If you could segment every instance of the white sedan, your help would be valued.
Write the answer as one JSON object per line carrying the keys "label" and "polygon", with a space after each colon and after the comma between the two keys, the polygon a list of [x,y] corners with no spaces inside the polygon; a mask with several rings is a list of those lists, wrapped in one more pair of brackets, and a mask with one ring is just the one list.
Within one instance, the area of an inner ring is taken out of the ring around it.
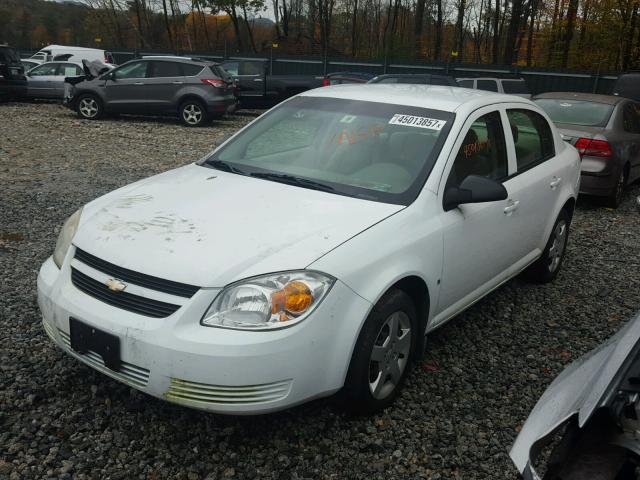
{"label": "white sedan", "polygon": [[54,253],[42,266],[38,279],[38,297],[46,332],[62,350],[101,372],[156,397],[187,406],[222,413],[247,414],[270,412],[338,392],[347,408],[371,413],[385,407],[397,396],[412,360],[422,357],[426,335],[520,272],[535,282],[551,282],[560,271],[579,185],[579,153],[563,141],[543,111],[530,101],[511,96],[449,87],[400,84],[392,85],[338,86],[308,91],[282,103],[247,126],[203,160],[129,185],[88,203],[69,218],[62,229]]}

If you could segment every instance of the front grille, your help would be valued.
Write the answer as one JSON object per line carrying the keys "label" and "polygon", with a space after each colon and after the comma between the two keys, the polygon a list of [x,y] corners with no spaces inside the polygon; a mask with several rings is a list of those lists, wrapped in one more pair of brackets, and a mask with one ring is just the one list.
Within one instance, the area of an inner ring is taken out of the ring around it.
{"label": "front grille", "polygon": [[[127,362],[121,361],[121,365],[118,371],[112,370],[105,366],[103,359],[100,355],[92,351],[89,351],[85,354],[74,353],[79,356],[94,368],[123,382],[139,388],[144,388],[147,384],[149,379],[150,371],[144,368]],[[70,336],[66,333],[58,329],[61,338],[66,347],[71,350]]]}
{"label": "front grille", "polygon": [[271,402],[279,400],[287,396],[291,388],[291,380],[287,380],[265,384],[242,386],[226,386],[206,384],[171,378],[169,389],[165,396],[169,400],[180,402],[188,401],[203,404],[221,405],[252,404]]}
{"label": "front grille", "polygon": [[163,279],[124,268],[101,259],[76,247],[75,258],[85,264],[95,269],[120,280],[153,290],[188,298],[192,297],[199,289],[199,287]]}
{"label": "front grille", "polygon": [[104,284],[88,276],[73,267],[71,270],[71,279],[74,286],[83,292],[110,305],[132,312],[151,317],[158,318],[167,317],[179,309],[180,305],[172,304],[140,296],[125,292],[116,292],[112,291]]}

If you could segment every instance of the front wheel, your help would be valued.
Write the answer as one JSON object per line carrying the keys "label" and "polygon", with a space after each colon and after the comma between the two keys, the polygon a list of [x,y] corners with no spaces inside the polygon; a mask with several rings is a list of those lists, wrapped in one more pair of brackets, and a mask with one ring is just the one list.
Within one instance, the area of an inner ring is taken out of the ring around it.
{"label": "front wheel", "polygon": [[570,216],[565,208],[560,213],[553,227],[550,237],[540,258],[525,270],[525,278],[534,283],[548,283],[554,280],[557,276],[560,270],[564,257],[568,237],[570,221]]}
{"label": "front wheel", "polygon": [[197,127],[203,125],[207,120],[207,113],[205,108],[202,103],[196,100],[187,100],[181,104],[179,111],[180,119],[185,126],[192,127]]}
{"label": "front wheel", "polygon": [[94,95],[83,95],[78,99],[77,108],[77,112],[80,117],[86,119],[90,120],[94,120],[100,118],[103,113],[103,109],[102,104],[99,98]]}
{"label": "front wheel", "polygon": [[392,290],[384,295],[374,307],[366,320],[355,346],[341,398],[347,410],[357,413],[371,414],[384,409],[392,403],[403,385],[414,350],[415,339],[418,334],[416,310],[412,300],[403,290]]}

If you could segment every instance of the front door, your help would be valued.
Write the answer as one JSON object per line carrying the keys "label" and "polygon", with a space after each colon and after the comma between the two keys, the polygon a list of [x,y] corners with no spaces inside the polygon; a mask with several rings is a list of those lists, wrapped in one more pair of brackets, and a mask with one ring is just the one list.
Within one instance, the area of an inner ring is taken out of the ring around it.
{"label": "front door", "polygon": [[450,211],[442,211],[441,217],[444,245],[443,266],[437,313],[431,326],[435,326],[456,314],[508,278],[510,268],[520,254],[518,247],[513,241],[518,217],[518,200],[511,194],[519,188],[518,179],[509,177],[515,168],[508,156],[501,113],[493,107],[486,107],[475,112],[468,120],[462,130],[440,183],[439,193],[440,205],[446,188],[460,184],[469,175],[480,175],[502,182],[508,193],[508,198],[501,201],[461,205]]}
{"label": "front door", "polygon": [[147,83],[149,66],[151,62],[143,60],[128,63],[112,71],[105,81],[105,89],[106,107],[108,111],[126,113],[146,113],[149,108],[149,104],[152,102],[146,89],[148,87]]}
{"label": "front door", "polygon": [[260,99],[264,97],[266,92],[266,72],[264,63],[261,61],[229,61],[222,64],[223,68],[236,80],[239,90],[238,94],[240,98],[251,99]]}
{"label": "front door", "polygon": [[27,96],[31,98],[53,98],[55,95],[55,86],[58,64],[56,63],[47,63],[34,68],[29,72],[27,90]]}

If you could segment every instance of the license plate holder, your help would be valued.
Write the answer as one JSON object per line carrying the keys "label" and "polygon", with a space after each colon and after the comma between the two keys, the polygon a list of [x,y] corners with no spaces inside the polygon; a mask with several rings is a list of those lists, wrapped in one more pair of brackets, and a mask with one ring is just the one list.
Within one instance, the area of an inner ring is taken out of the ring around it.
{"label": "license plate holder", "polygon": [[100,330],[84,323],[74,318],[69,318],[70,336],[71,349],[80,354],[85,354],[91,351],[101,356],[106,367],[114,371],[118,371],[121,365],[120,350],[120,339],[116,336]]}

